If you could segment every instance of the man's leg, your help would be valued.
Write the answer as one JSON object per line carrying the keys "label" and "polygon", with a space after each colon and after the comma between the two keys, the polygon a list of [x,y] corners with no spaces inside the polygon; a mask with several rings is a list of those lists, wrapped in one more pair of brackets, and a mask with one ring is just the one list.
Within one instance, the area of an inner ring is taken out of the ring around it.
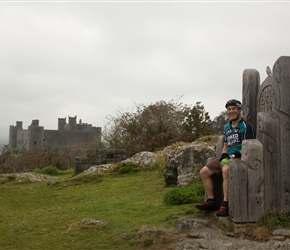
{"label": "man's leg", "polygon": [[228,191],[229,175],[229,165],[225,165],[222,167],[223,183],[223,189],[224,201],[226,201],[227,203],[228,199]]}
{"label": "man's leg", "polygon": [[214,211],[218,209],[218,208],[215,203],[214,198],[213,183],[211,177],[214,173],[214,172],[210,170],[207,166],[204,166],[200,171],[200,176],[203,183],[204,188],[208,199],[207,200],[207,201],[202,204],[200,204],[196,205],[196,209],[197,208],[200,210],[210,210]]}
{"label": "man's leg", "polygon": [[228,216],[228,192],[229,174],[229,167],[228,165],[224,165],[222,168],[223,182],[223,191],[224,199],[221,206],[219,211],[216,212],[216,215],[219,216]]}
{"label": "man's leg", "polygon": [[214,173],[206,166],[204,166],[200,171],[200,176],[203,183],[204,188],[208,198],[213,199],[214,197],[213,187],[213,183],[211,177]]}

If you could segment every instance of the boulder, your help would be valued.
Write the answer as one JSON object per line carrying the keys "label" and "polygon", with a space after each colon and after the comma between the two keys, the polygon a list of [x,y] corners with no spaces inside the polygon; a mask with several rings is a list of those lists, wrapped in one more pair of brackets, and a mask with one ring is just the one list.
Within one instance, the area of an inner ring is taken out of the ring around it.
{"label": "boulder", "polygon": [[174,150],[170,150],[167,154],[165,160],[165,166],[164,175],[165,181],[167,186],[182,186],[186,185],[192,181],[196,175],[198,170],[206,164],[208,158],[215,157],[217,153],[216,152],[216,146],[210,146],[205,142],[199,141],[195,141],[187,145],[179,147]]}
{"label": "boulder", "polygon": [[101,164],[103,165],[99,165],[93,166],[83,172],[85,174],[95,174],[107,172],[113,168],[114,168],[115,165],[113,164]]}
{"label": "boulder", "polygon": [[154,153],[145,151],[143,152],[141,152],[134,155],[132,157],[122,161],[122,162],[126,163],[131,162],[135,164],[137,164],[144,167],[148,167],[155,163],[157,159],[156,155]]}
{"label": "boulder", "polygon": [[89,228],[100,229],[104,229],[106,226],[107,225],[103,222],[92,218],[84,218],[79,224],[80,227],[83,228]]}
{"label": "boulder", "polygon": [[59,178],[52,176],[40,174],[29,172],[25,173],[20,173],[2,174],[0,176],[0,183],[4,183],[6,182],[13,181],[19,183],[31,183],[50,182],[55,182],[59,181]]}

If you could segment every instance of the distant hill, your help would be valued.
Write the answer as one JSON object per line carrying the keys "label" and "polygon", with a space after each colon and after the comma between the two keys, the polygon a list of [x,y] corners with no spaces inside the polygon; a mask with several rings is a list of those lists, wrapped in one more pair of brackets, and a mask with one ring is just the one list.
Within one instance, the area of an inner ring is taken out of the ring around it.
{"label": "distant hill", "polygon": [[8,141],[4,139],[0,139],[0,153],[3,149],[5,144],[6,146],[8,143]]}

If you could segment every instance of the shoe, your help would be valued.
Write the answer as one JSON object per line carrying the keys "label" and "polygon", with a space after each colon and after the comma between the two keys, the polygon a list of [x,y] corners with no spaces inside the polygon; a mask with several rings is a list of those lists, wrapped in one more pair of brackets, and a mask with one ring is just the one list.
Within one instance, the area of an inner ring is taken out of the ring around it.
{"label": "shoe", "polygon": [[227,206],[223,206],[223,205],[219,208],[221,209],[217,211],[216,214],[217,216],[222,217],[227,217],[228,215],[228,207]]}
{"label": "shoe", "polygon": [[215,204],[211,204],[206,201],[207,202],[205,202],[201,204],[196,205],[196,208],[200,210],[213,211],[219,210],[218,209],[218,208]]}

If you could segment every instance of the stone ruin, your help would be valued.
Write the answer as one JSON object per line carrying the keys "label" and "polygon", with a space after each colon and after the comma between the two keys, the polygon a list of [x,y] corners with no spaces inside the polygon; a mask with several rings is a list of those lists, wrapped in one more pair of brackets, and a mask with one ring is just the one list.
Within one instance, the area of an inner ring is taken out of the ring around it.
{"label": "stone ruin", "polygon": [[242,158],[230,161],[229,185],[229,218],[234,222],[257,222],[264,214],[290,212],[290,122],[290,57],[282,56],[275,61],[272,71],[267,67],[267,77],[260,85],[260,76],[258,71],[254,69],[246,69],[243,73],[243,103],[244,107],[243,114],[246,120],[252,123],[256,131],[256,138],[243,141]]}
{"label": "stone ruin", "polygon": [[84,123],[80,120],[79,123],[76,122],[77,116],[73,117],[69,117],[69,121],[70,122],[66,123],[66,118],[58,118],[58,130],[46,130],[43,126],[39,126],[39,120],[32,120],[32,122],[28,129],[23,129],[23,125],[22,121],[17,121],[16,126],[10,125],[9,130],[9,146],[28,150],[33,149],[38,149],[47,151],[52,148],[56,148],[62,150],[66,149],[70,150],[73,148],[89,148],[93,145],[99,145],[101,142],[101,127],[95,127],[90,124]]}
{"label": "stone ruin", "polygon": [[45,151],[49,151],[51,149],[57,149],[63,152],[69,152],[75,160],[75,165],[74,170],[76,175],[86,170],[93,165],[115,163],[125,159],[126,154],[125,150],[119,149],[104,149],[100,148],[101,144],[101,127],[96,127],[86,123],[83,123],[81,118],[77,124],[77,116],[71,117],[69,115],[67,124],[66,118],[58,118],[58,130],[46,130],[43,126],[39,126],[39,120],[32,120],[32,122],[28,129],[23,129],[23,125],[22,121],[17,121],[16,126],[10,125],[9,132],[9,146],[12,147],[29,150],[32,149],[37,149]]}

